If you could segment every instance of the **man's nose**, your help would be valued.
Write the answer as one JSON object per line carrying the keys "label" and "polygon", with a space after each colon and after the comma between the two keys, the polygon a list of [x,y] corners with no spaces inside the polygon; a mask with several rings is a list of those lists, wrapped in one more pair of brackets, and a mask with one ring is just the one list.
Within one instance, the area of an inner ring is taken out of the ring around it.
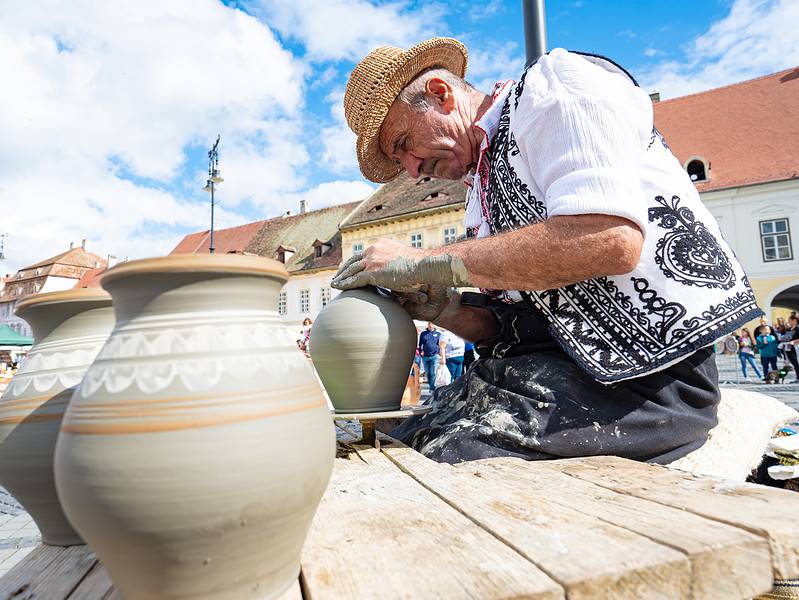
{"label": "man's nose", "polygon": [[401,152],[399,158],[403,167],[412,178],[418,178],[420,175],[420,171],[423,160],[415,156],[410,152]]}

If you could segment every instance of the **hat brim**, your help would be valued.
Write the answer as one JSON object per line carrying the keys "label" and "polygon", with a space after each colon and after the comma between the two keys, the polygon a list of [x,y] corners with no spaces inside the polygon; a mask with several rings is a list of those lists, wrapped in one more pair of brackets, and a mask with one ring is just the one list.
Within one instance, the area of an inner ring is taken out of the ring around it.
{"label": "hat brim", "polygon": [[468,58],[467,50],[464,45],[452,38],[433,38],[406,51],[390,76],[386,80],[384,92],[381,96],[382,101],[373,103],[363,121],[360,134],[356,142],[356,151],[360,169],[364,177],[375,183],[384,183],[393,179],[401,173],[402,167],[385,155],[380,148],[379,141],[380,130],[391,106],[403,88],[415,77],[424,70],[431,68],[445,68],[461,78],[465,76]]}

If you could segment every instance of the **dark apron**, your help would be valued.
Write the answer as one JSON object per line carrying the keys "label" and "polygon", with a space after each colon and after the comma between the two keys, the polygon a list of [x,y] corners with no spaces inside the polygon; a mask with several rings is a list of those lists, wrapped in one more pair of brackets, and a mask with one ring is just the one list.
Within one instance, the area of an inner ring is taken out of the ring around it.
{"label": "dark apron", "polygon": [[548,333],[546,323],[524,303],[509,305],[491,300],[480,300],[480,304],[493,313],[498,320],[499,332],[494,338],[478,342],[479,357],[461,377],[451,384],[436,389],[432,410],[428,414],[410,418],[390,434],[434,460],[449,463],[503,456],[510,456],[533,460],[600,455],[613,455],[639,460],[666,464],[691,452],[706,441],[708,431],[717,423],[716,411],[720,396],[714,355],[711,348],[703,349],[665,370],[612,385],[602,385],[580,369],[560,348]]}

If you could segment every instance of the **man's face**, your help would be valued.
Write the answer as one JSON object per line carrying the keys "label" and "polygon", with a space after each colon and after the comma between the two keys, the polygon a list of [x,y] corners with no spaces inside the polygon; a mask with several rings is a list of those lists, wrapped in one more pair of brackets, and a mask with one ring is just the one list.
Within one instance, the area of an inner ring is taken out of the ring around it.
{"label": "man's face", "polygon": [[798,319],[794,317],[790,317],[788,321],[789,326],[792,328],[796,328],[799,323],[799,319]]}
{"label": "man's face", "polygon": [[434,98],[429,98],[430,107],[424,113],[398,99],[392,104],[380,132],[380,148],[385,155],[397,161],[414,179],[426,175],[439,178],[457,180],[462,178],[475,166],[479,152],[479,136],[475,145],[475,136],[468,135],[468,120],[462,110],[459,99],[465,92],[453,91],[454,101],[448,105]]}
{"label": "man's face", "polygon": [[433,331],[435,328],[433,324],[429,322],[427,325],[427,330],[429,331]]}

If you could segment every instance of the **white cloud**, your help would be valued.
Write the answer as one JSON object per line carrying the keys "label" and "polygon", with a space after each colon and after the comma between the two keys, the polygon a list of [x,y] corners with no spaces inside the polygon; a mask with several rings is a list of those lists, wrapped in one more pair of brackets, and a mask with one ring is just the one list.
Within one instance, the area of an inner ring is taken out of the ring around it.
{"label": "white cloud", "polygon": [[471,21],[479,21],[486,18],[491,17],[498,13],[503,7],[502,0],[491,0],[487,2],[479,2],[472,4],[468,14]]}
{"label": "white cloud", "polygon": [[434,3],[426,2],[419,8],[404,0],[379,4],[371,0],[327,0],[323,3],[316,0],[253,0],[246,5],[256,13],[265,15],[265,20],[278,29],[281,34],[300,41],[305,47],[311,60],[359,60],[375,47],[383,45],[393,45],[405,48],[434,35],[443,35],[444,29],[440,21],[444,9]]}
{"label": "white cloud", "polygon": [[322,146],[322,161],[326,168],[339,173],[358,172],[358,163],[355,148],[356,136],[348,127],[344,113],[343,103],[344,89],[336,89],[329,94],[326,99],[330,104],[330,109],[332,124],[323,128],[320,133],[320,142]]}
{"label": "white cloud", "polygon": [[306,191],[291,196],[292,204],[288,207],[295,213],[298,209],[300,200],[305,199],[308,203],[308,210],[312,210],[325,207],[364,199],[373,193],[377,187],[362,180],[339,180],[320,184]]}
{"label": "white cloud", "polygon": [[491,93],[493,86],[497,81],[510,78],[518,79],[524,71],[524,52],[519,45],[513,42],[508,42],[503,44],[495,44],[491,43],[483,47],[470,47],[470,53],[467,71],[467,78],[480,92]]}
{"label": "white cloud", "polygon": [[714,24],[686,48],[686,59],[682,61],[663,62],[639,77],[648,88],[659,90],[664,98],[684,95],[760,76],[799,64],[799,3],[794,0],[735,0],[728,15]]}
{"label": "white cloud", "polygon": [[643,52],[643,53],[646,57],[653,58],[651,57],[659,56],[664,54],[663,52],[659,50],[654,48],[648,47]]}
{"label": "white cloud", "polygon": [[282,47],[268,27],[251,16],[215,1],[126,2],[74,1],[67,6],[54,0],[34,2],[19,1],[0,6],[0,77],[4,87],[0,99],[0,162],[4,170],[0,191],[3,219],[0,228],[10,234],[4,270],[13,270],[64,250],[70,241],[89,237],[96,251],[131,257],[164,253],[184,232],[207,227],[207,208],[199,173],[196,187],[175,193],[191,147],[206,147],[222,132],[222,168],[226,181],[220,189],[220,224],[233,224],[247,219],[233,210],[245,199],[266,213],[277,213],[282,195],[299,191],[306,182],[297,172],[309,161],[299,126],[307,68]]}

